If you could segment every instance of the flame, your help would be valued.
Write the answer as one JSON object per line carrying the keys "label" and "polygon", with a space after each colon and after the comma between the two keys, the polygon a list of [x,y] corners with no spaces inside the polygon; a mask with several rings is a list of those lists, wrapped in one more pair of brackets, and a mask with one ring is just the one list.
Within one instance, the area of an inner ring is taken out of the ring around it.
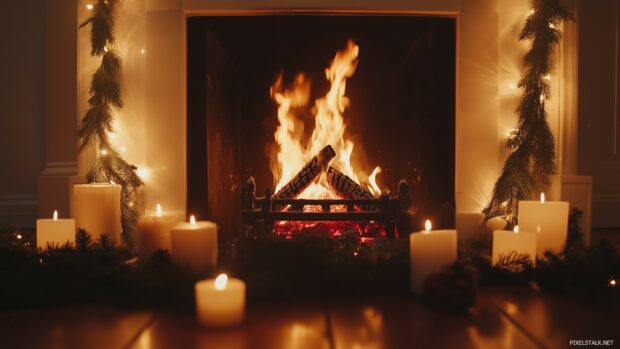
{"label": "flame", "polygon": [[427,219],[425,222],[425,232],[427,232],[427,233],[431,231],[432,227],[431,221]]}
{"label": "flame", "polygon": [[194,215],[191,215],[190,218],[190,224],[194,226],[196,225],[196,220]]}
{"label": "flame", "polygon": [[156,205],[156,215],[157,217],[161,217],[162,215],[162,207],[159,203],[157,204]]}
{"label": "flame", "polygon": [[[308,138],[304,130],[304,122],[295,115],[302,107],[307,107],[310,99],[310,83],[304,74],[298,74],[290,87],[285,88],[281,74],[270,90],[272,98],[278,105],[277,115],[279,124],[274,135],[278,150],[272,160],[272,172],[277,181],[276,192],[286,184],[304,165],[308,161],[324,147],[331,144],[337,154],[330,164],[360,184],[358,174],[351,160],[354,147],[354,142],[346,138],[346,126],[343,116],[346,108],[349,104],[349,100],[346,96],[346,80],[354,74],[358,64],[359,47],[350,39],[345,48],[337,52],[329,67],[325,69],[325,77],[330,83],[330,88],[324,96],[316,100],[312,109],[312,113],[314,117],[314,128]],[[329,188],[325,176],[321,176],[317,182],[311,184],[298,198],[327,199],[333,199],[338,197]],[[381,169],[374,168],[372,182],[368,186],[373,194],[380,193],[374,177]]]}
{"label": "flame", "polygon": [[381,194],[381,191],[379,187],[376,182],[376,175],[381,172],[381,167],[377,166],[368,178],[369,185],[367,186],[369,190],[373,195],[377,196]]}
{"label": "flame", "polygon": [[53,220],[56,221],[58,220],[58,212],[56,209],[53,214]]}
{"label": "flame", "polygon": [[519,232],[519,228],[517,224],[513,229],[513,230],[515,234]]}
{"label": "flame", "polygon": [[540,198],[540,202],[543,203],[545,202],[545,194],[542,192],[541,191]]}
{"label": "flame", "polygon": [[224,273],[219,275],[218,275],[216,279],[215,280],[215,289],[221,291],[225,289],[228,282],[228,276]]}

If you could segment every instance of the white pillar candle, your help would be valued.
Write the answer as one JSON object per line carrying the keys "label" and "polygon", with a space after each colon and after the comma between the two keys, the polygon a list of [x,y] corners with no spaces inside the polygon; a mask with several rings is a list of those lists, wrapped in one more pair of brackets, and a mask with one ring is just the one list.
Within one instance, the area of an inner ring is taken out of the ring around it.
{"label": "white pillar candle", "polygon": [[55,209],[52,219],[37,219],[36,232],[37,248],[46,249],[48,245],[63,245],[68,242],[73,244],[75,241],[75,237],[76,227],[74,219],[58,219],[58,213]]}
{"label": "white pillar candle", "polygon": [[563,247],[567,239],[569,204],[568,202],[555,202],[545,201],[544,193],[541,193],[541,197],[540,201],[519,201],[518,208],[518,220],[520,228],[524,231],[536,232],[538,234],[537,249],[537,255],[542,258],[544,251],[551,249],[556,252]]}
{"label": "white pillar candle", "polygon": [[175,224],[171,231],[171,239],[172,259],[176,262],[189,264],[195,271],[203,271],[209,267],[213,267],[217,265],[217,255],[218,251],[217,240],[217,224],[207,221],[196,221],[194,216],[192,215],[189,222],[180,222]]}
{"label": "white pillar candle", "polygon": [[73,197],[73,215],[75,219],[77,229],[81,228],[90,234],[93,239],[99,239],[102,234],[108,234],[111,239],[118,243],[121,241],[121,211],[120,207],[121,195],[121,186],[115,184],[99,183],[97,184],[78,184],[74,186]]}
{"label": "white pillar candle", "polygon": [[221,274],[215,279],[208,279],[200,281],[195,284],[195,301],[197,321],[201,326],[210,327],[224,327],[237,325],[243,321],[246,296],[246,284],[240,279],[230,278],[225,274]]}
{"label": "white pillar candle", "polygon": [[427,220],[425,226],[426,230],[419,232],[410,234],[410,254],[411,290],[419,294],[422,290],[423,284],[428,275],[441,271],[441,269],[455,262],[457,258],[457,235],[456,230],[441,230],[431,231],[431,223]]}
{"label": "white pillar candle", "polygon": [[135,242],[139,263],[145,263],[158,250],[166,250],[171,251],[171,230],[178,220],[178,215],[168,214],[164,213],[160,204],[157,204],[155,213],[141,216],[137,223],[135,231]]}
{"label": "white pillar candle", "polygon": [[515,226],[513,231],[503,230],[498,230],[494,231],[493,239],[492,258],[492,262],[494,266],[498,263],[499,259],[502,255],[507,255],[512,252],[529,255],[534,267],[536,262],[537,234],[533,232],[525,231],[520,230],[519,226]]}

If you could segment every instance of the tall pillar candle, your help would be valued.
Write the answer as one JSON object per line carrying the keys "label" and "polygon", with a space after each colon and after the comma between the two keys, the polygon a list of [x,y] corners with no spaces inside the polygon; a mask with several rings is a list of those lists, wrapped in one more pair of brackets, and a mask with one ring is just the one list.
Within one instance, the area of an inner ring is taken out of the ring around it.
{"label": "tall pillar candle", "polygon": [[139,263],[146,263],[151,256],[158,250],[166,250],[171,251],[171,230],[178,220],[178,216],[173,214],[168,214],[163,212],[161,205],[157,204],[156,211],[152,214],[144,215],[140,217],[137,223],[135,231],[135,241],[138,258]]}
{"label": "tall pillar candle", "polygon": [[180,222],[175,224],[171,231],[171,241],[172,257],[175,262],[189,264],[195,271],[203,271],[210,267],[215,267],[217,263],[218,246],[217,245],[217,224],[207,221],[196,221],[194,216],[190,216],[190,222]]}
{"label": "tall pillar candle", "polygon": [[246,284],[241,280],[233,278],[228,278],[226,274],[221,274],[215,279],[209,279],[197,282],[195,285],[195,297],[196,315],[198,323],[202,326],[209,327],[218,327],[233,326],[242,322],[244,316],[246,293]]}
{"label": "tall pillar candle", "polygon": [[537,249],[537,254],[539,257],[543,256],[545,250],[559,251],[566,243],[568,226],[569,202],[545,201],[544,193],[541,193],[541,197],[540,201],[519,201],[518,208],[518,220],[520,228],[524,231],[536,232],[538,234]]}
{"label": "tall pillar candle", "polygon": [[55,245],[62,246],[68,242],[73,244],[75,240],[76,225],[74,219],[58,219],[58,212],[55,210],[51,219],[37,219],[36,230],[37,247],[43,249],[47,248],[48,245]]}
{"label": "tall pillar candle", "polygon": [[512,231],[504,230],[495,230],[493,237],[492,260],[493,266],[497,265],[501,257],[509,254],[515,252],[519,254],[526,254],[529,256],[533,266],[535,266],[536,260],[537,238],[537,234],[534,232],[524,231],[517,226]]}
{"label": "tall pillar candle", "polygon": [[431,231],[431,222],[427,220],[425,226],[426,230],[419,232],[410,234],[410,273],[411,291],[418,293],[422,292],[424,281],[430,274],[438,272],[445,267],[455,262],[457,258],[457,235],[456,230],[441,230]]}
{"label": "tall pillar candle", "polygon": [[103,234],[108,234],[111,239],[118,243],[121,241],[121,210],[120,206],[121,198],[121,185],[102,183],[96,184],[78,184],[74,186],[73,197],[73,215],[75,219],[77,228],[86,230],[94,239],[98,239]]}

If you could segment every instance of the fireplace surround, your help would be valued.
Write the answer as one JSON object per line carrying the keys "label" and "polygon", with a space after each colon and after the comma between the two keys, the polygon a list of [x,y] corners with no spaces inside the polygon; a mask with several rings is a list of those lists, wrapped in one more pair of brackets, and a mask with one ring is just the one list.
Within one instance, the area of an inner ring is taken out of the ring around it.
{"label": "fireplace surround", "polygon": [[[159,201],[166,209],[185,213],[187,200],[186,163],[186,39],[187,17],[219,15],[252,15],[270,13],[322,12],[327,13],[397,14],[450,17],[456,19],[455,164],[455,181],[456,226],[471,224],[477,220],[472,214],[479,212],[488,199],[493,185],[507,152],[504,148],[505,139],[514,122],[514,107],[519,93],[513,87],[520,75],[522,55],[527,44],[516,41],[522,23],[528,12],[527,2],[519,0],[498,1],[494,0],[482,1],[452,0],[439,2],[430,0],[400,1],[341,1],[336,4],[330,1],[214,1],[192,0],[165,1],[161,0],[135,0],[124,2],[118,25],[118,49],[124,60],[126,106],[118,119],[117,145],[126,146],[126,157],[141,168],[147,182],[146,207],[153,207]],[[550,124],[557,140],[558,165],[559,175],[576,174],[576,39],[574,23],[563,25],[563,38],[555,55],[557,70],[552,77],[554,95],[549,103]],[[88,37],[83,30],[78,33],[77,62],[78,100],[75,118],[79,121],[84,110],[89,78],[94,66],[88,54]],[[79,179],[70,179],[72,172],[54,173],[53,178],[46,176],[45,171],[39,181],[39,212],[46,212],[57,204],[61,185],[60,176],[74,182]],[[83,175],[94,157],[92,151],[80,154],[76,161],[78,175]],[[85,0],[78,4],[78,23],[88,15]],[[69,158],[55,161],[74,161]],[[53,148],[66,145],[49,145]]]}
{"label": "fireplace surround", "polygon": [[[313,152],[331,142],[337,150],[330,166],[350,168],[348,175],[357,177],[366,200],[374,197],[364,188],[369,185],[366,178],[377,165],[377,189],[387,188],[396,194],[399,181],[404,180],[411,189],[411,207],[406,207],[417,225],[430,218],[438,228],[454,226],[454,162],[455,20],[450,17],[398,15],[365,15],[350,13],[329,14],[309,11],[302,14],[279,13],[250,16],[196,16],[187,18],[187,211],[220,222],[224,235],[233,235],[240,219],[239,210],[242,182],[251,176],[262,196],[266,190],[275,193],[283,169],[298,172],[302,164],[296,160],[306,155],[283,148],[298,146]],[[351,64],[351,75],[343,81],[342,106],[330,106],[323,95],[334,89],[339,80],[328,82],[325,71],[332,64],[333,75],[350,63],[335,60],[334,55],[344,57],[346,47],[357,50]],[[302,105],[290,108],[288,94],[304,100]],[[315,179],[319,188],[328,188],[324,172]],[[362,199],[332,192],[330,198]],[[338,153],[346,153],[349,142],[352,147],[349,158],[341,158]],[[296,193],[307,199],[319,198],[307,193]],[[338,142],[339,131],[347,144]],[[384,221],[394,223],[384,211]],[[394,236],[394,229],[389,229],[388,235]]]}

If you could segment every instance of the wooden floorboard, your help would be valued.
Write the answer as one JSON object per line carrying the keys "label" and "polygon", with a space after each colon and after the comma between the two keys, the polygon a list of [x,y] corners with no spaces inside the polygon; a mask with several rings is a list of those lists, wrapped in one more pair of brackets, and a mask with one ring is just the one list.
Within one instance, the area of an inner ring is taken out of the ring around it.
{"label": "wooden floorboard", "polygon": [[5,311],[0,314],[0,348],[120,348],[143,349],[176,348],[282,348],[301,349],[310,348],[343,349],[366,348],[370,349],[427,348],[491,349],[568,348],[570,339],[614,339],[620,335],[619,302],[586,302],[560,295],[543,293],[524,287],[497,287],[481,289],[477,305],[468,312],[452,312],[428,307],[418,298],[409,295],[338,298],[264,302],[248,306],[245,323],[237,327],[225,330],[208,330],[196,325],[193,312],[189,310],[133,310],[114,305],[87,304],[45,308]]}

